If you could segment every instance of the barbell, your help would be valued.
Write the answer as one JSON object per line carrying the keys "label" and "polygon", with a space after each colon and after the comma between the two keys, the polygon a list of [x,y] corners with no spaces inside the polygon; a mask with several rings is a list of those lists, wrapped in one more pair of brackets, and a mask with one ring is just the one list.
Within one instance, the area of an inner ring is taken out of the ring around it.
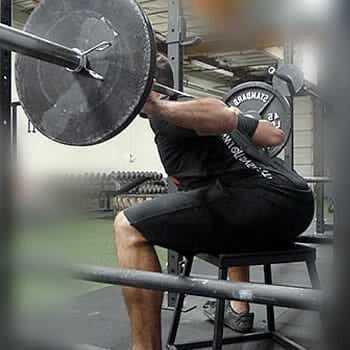
{"label": "barbell", "polygon": [[[60,143],[77,146],[93,145],[107,141],[125,129],[140,112],[152,88],[157,92],[173,97],[192,97],[181,92],[157,83],[153,85],[156,65],[156,45],[153,29],[147,16],[135,0],[43,0],[32,13],[22,32],[0,23],[0,48],[18,53],[16,61],[16,82],[19,99],[26,114],[36,129],[49,138]],[[288,137],[291,131],[291,122],[290,107],[286,98],[269,84],[253,82],[237,86],[225,97],[225,102],[230,105],[234,105],[250,116],[269,120],[282,129]],[[283,148],[285,144],[270,150],[272,156],[278,154]]]}

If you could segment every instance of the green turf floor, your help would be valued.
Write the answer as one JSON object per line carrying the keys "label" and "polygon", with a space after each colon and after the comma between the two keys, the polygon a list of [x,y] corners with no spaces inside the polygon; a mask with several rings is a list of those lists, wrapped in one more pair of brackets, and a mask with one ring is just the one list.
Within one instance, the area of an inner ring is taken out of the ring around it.
{"label": "green turf floor", "polygon": [[[116,257],[113,232],[113,219],[47,220],[33,223],[23,223],[18,225],[15,230],[13,245],[15,253],[21,256],[33,256],[43,259],[57,259],[65,261],[111,267],[116,267]],[[49,306],[53,306],[60,302],[68,300],[74,296],[81,295],[106,286],[99,284],[76,281],[65,281],[47,278],[43,279],[35,276],[22,275],[15,277],[13,286],[15,303],[21,309],[29,310]],[[166,266],[166,249],[156,248],[163,268]]]}
{"label": "green turf floor", "polygon": [[[106,219],[44,220],[33,222],[20,223],[16,226],[13,244],[13,251],[20,256],[33,256],[50,260],[61,260],[65,261],[111,267],[116,267],[116,257],[113,232],[113,218]],[[21,275],[14,279],[13,293],[16,304],[20,309],[36,309],[45,306],[54,306],[75,296],[84,294],[97,289],[105,287],[105,285],[75,281],[63,281],[53,278],[49,280],[43,280],[34,276]],[[163,268],[165,268],[167,255],[166,249],[156,248]],[[328,203],[325,201],[325,212],[328,221],[332,219],[332,215],[328,213]]]}

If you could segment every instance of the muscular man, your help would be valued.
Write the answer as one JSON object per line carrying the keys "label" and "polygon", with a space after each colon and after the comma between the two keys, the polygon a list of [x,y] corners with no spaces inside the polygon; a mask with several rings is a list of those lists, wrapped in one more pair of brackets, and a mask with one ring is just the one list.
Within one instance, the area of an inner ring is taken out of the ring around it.
{"label": "muscular man", "polygon": [[[208,253],[217,254],[268,248],[285,244],[292,241],[307,228],[313,217],[314,205],[312,192],[303,179],[295,173],[286,169],[280,159],[271,160],[260,148],[282,144],[284,134],[267,121],[260,121],[242,116],[238,109],[228,107],[221,101],[210,98],[177,102],[171,101],[152,92],[143,110],[149,117],[150,124],[155,134],[155,139],[164,167],[178,187],[179,191],[128,209],[118,215],[115,221],[115,235],[119,267],[139,270],[161,272],[154,244],[185,254]],[[131,322],[133,341],[133,350],[161,350],[161,337],[160,316],[162,292],[130,288],[122,288]],[[226,304],[232,318],[230,325],[240,331],[248,331],[252,326],[252,316],[246,303],[232,302]],[[165,57],[159,56],[157,64],[157,80],[171,87],[173,79],[171,67]],[[245,282],[249,280],[249,269],[243,267],[230,270],[229,279]],[[209,306],[207,313],[210,317],[212,311]]]}

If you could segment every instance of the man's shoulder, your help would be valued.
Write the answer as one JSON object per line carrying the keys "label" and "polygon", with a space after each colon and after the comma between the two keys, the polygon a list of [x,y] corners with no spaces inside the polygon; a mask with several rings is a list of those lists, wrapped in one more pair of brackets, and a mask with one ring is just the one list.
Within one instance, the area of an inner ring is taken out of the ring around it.
{"label": "man's shoulder", "polygon": [[149,122],[151,127],[155,134],[159,136],[163,136],[169,140],[174,140],[179,141],[185,139],[201,138],[199,137],[194,130],[184,128],[164,120],[164,119],[157,117],[149,116]]}

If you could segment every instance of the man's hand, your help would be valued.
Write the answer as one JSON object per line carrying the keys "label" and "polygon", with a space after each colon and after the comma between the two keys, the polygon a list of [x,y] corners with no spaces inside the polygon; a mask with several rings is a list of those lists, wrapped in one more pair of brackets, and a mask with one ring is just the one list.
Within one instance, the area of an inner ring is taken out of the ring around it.
{"label": "man's hand", "polygon": [[232,106],[228,107],[228,109],[232,112],[236,114],[236,116],[242,115],[242,111],[236,107]]}
{"label": "man's hand", "polygon": [[152,89],[147,99],[145,104],[142,109],[142,113],[148,114],[150,115],[155,114],[156,116],[156,108],[157,104],[162,96],[162,95],[154,91],[152,86]]}

